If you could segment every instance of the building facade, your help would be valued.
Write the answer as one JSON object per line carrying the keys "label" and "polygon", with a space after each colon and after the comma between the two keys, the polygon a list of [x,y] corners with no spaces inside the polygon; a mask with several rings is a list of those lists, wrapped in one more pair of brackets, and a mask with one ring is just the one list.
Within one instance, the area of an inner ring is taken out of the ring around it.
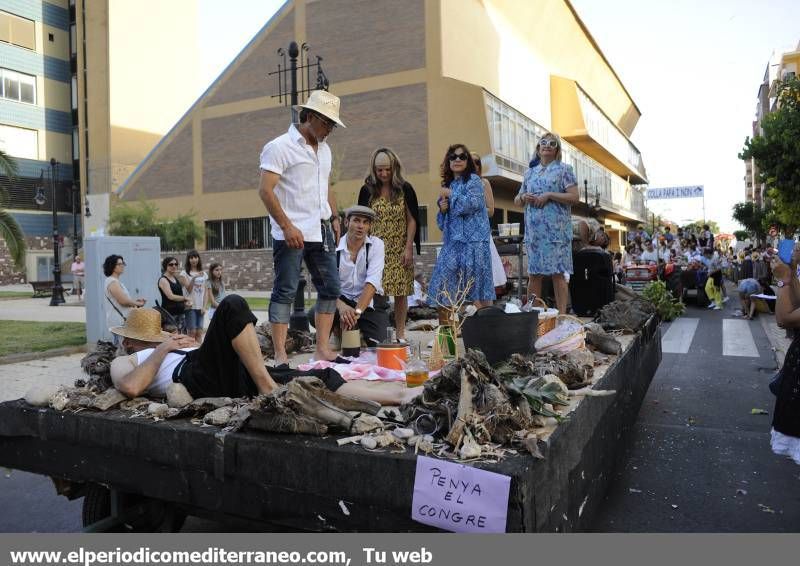
{"label": "building facade", "polygon": [[7,206],[25,234],[28,251],[24,272],[15,271],[5,253],[5,243],[0,240],[0,283],[15,282],[22,280],[51,280],[53,267],[52,238],[53,227],[52,210],[56,207],[58,232],[65,238],[66,249],[71,249],[70,239],[80,236],[80,225],[74,229],[81,205],[79,192],[80,179],[74,166],[74,137],[77,117],[74,112],[76,101],[76,37],[74,33],[74,3],[70,0],[0,0],[0,148],[17,162],[19,171],[15,179],[0,176],[0,183],[8,195]]}
{"label": "building facade", "polygon": [[448,144],[462,142],[482,156],[485,173],[494,187],[497,212],[492,223],[521,221],[522,212],[512,201],[539,138],[549,129],[560,133],[564,140],[564,159],[575,167],[583,202],[572,211],[578,215],[598,211],[617,247],[629,227],[647,219],[640,186],[648,183],[640,152],[629,139],[641,113],[568,0],[513,2],[502,0],[289,0],[116,191],[123,200],[152,199],[166,216],[194,209],[207,229],[207,249],[269,248],[268,218],[256,192],[259,180],[258,156],[265,142],[287,131],[291,111],[277,98],[278,83],[270,74],[282,60],[276,52],[293,41],[309,44],[310,54],[321,56],[331,91],[341,98],[345,129],[339,127],[330,138],[335,163],[332,182],[341,209],[354,202],[367,171],[369,157],[376,147],[391,147],[400,156],[407,177],[419,194],[423,240],[440,242],[434,207],[440,184],[439,169]]}
{"label": "building facade", "polygon": [[[783,49],[773,51],[758,89],[755,116],[753,123],[752,137],[763,135],[762,121],[767,115],[779,108],[778,89],[781,82],[796,77],[800,66],[800,42],[792,49]],[[766,185],[758,181],[758,167],[753,158],[745,161],[745,174],[744,178],[746,202],[754,202],[759,208],[763,208],[766,195]]]}

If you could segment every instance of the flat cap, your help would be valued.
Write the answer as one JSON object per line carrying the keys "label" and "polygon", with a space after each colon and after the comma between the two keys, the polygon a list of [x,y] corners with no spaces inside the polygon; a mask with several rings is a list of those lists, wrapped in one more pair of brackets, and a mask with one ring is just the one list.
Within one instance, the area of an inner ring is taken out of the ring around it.
{"label": "flat cap", "polygon": [[353,215],[363,216],[373,220],[375,219],[376,215],[375,211],[369,207],[364,206],[360,205],[354,205],[345,210],[345,217],[348,218]]}

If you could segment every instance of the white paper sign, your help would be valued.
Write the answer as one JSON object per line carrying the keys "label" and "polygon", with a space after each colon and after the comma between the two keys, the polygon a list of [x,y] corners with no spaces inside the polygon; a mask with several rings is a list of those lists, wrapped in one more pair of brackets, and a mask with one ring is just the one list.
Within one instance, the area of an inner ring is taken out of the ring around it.
{"label": "white paper sign", "polygon": [[418,456],[412,504],[412,519],[418,522],[453,532],[486,533],[504,533],[506,529],[507,511],[511,477],[456,463],[420,456]]}
{"label": "white paper sign", "polygon": [[668,187],[656,188],[651,188],[647,189],[647,200],[664,199],[691,198],[700,198],[704,196],[704,185],[698,185],[696,186]]}

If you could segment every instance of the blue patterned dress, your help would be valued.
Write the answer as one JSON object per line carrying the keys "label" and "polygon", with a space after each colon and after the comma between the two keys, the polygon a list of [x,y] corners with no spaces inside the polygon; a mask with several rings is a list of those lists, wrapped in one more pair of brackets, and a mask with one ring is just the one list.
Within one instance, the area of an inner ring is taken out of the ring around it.
{"label": "blue patterned dress", "polygon": [[460,283],[463,288],[470,279],[474,281],[467,297],[469,301],[491,301],[496,297],[492,279],[491,256],[489,246],[490,228],[482,183],[478,175],[472,174],[466,181],[459,177],[454,180],[449,187],[452,193],[449,199],[449,208],[446,213],[438,212],[437,223],[443,234],[443,245],[438,255],[429,286],[429,303],[434,306],[439,302],[444,305],[449,304],[441,292],[447,290],[453,298],[456,294]]}
{"label": "blue patterned dress", "polygon": [[[548,275],[560,273],[573,273],[573,268],[571,244],[573,232],[571,218],[571,207],[549,199],[543,208],[537,208],[530,204],[525,206],[525,237],[528,259],[528,273],[536,275]],[[559,161],[552,161],[545,168],[541,163],[526,171],[523,183],[518,194],[530,193],[537,195],[548,192],[565,193],[567,188],[576,184],[576,178],[571,166]]]}

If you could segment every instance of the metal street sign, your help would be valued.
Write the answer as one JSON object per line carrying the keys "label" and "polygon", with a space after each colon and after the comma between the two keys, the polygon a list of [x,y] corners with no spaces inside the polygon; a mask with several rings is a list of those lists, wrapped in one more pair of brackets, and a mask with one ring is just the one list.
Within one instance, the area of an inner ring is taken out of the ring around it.
{"label": "metal street sign", "polygon": [[704,185],[697,185],[695,186],[668,187],[658,188],[651,188],[647,189],[647,196],[648,200],[665,199],[692,198],[704,198]]}

